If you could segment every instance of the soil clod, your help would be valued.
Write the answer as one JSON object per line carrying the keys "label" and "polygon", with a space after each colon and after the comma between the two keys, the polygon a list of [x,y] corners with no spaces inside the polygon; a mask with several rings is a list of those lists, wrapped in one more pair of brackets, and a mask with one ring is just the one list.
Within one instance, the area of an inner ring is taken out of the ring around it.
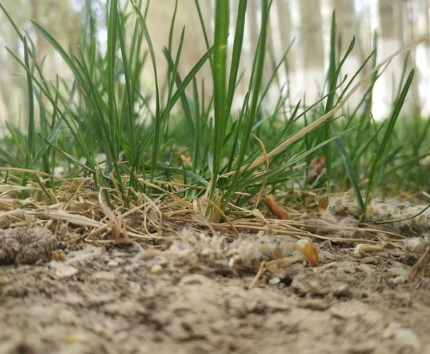
{"label": "soil clod", "polygon": [[0,265],[9,265],[13,264],[17,265],[24,264],[33,264],[50,260],[52,251],[56,250],[60,245],[60,243],[56,236],[46,229],[41,227],[24,227],[5,230],[0,230]]}

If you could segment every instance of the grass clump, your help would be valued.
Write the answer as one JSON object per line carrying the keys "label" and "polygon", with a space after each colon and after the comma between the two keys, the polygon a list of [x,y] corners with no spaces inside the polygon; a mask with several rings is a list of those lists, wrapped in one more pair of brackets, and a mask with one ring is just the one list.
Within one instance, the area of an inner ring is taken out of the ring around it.
{"label": "grass clump", "polygon": [[[151,15],[150,2],[109,0],[106,5],[106,23],[100,24],[87,0],[79,53],[71,54],[42,25],[32,22],[34,26],[57,51],[73,74],[73,80],[68,80],[58,75],[54,82],[46,80],[43,64],[37,61],[36,48],[30,36],[18,28],[4,7],[0,5],[23,44],[24,58],[10,52],[26,72],[29,99],[27,132],[8,124],[9,136],[3,140],[3,144],[13,143],[13,149],[0,148],[0,156],[9,167],[22,172],[20,182],[24,186],[30,181],[38,183],[49,197],[55,200],[55,194],[48,191],[61,186],[63,182],[55,178],[42,179],[29,170],[39,170],[52,177],[60,165],[64,170],[62,178],[90,176],[96,191],[102,190],[109,205],[113,196],[105,190],[115,190],[115,199],[127,207],[142,193],[155,197],[163,197],[167,192],[192,201],[196,196],[207,203],[205,214],[213,221],[220,221],[233,205],[252,208],[261,205],[261,195],[278,190],[286,193],[299,188],[304,199],[310,187],[324,195],[352,188],[361,213],[365,218],[367,206],[376,189],[396,192],[399,185],[404,190],[419,191],[424,188],[430,171],[420,172],[411,168],[430,155],[428,122],[418,116],[396,125],[415,72],[405,70],[390,118],[383,122],[374,122],[371,112],[371,101],[374,84],[389,59],[377,65],[375,49],[357,71],[341,78],[342,70],[355,45],[353,38],[345,53],[340,54],[336,45],[338,41],[335,15],[332,22],[330,61],[325,92],[318,101],[306,106],[300,101],[290,107],[290,98],[281,91],[274,107],[266,107],[264,103],[279,68],[287,58],[288,50],[273,66],[273,72],[264,80],[266,56],[267,26],[272,1],[262,0],[260,33],[241,109],[237,113],[232,110],[238,84],[242,77],[242,58],[247,6],[247,0],[238,1],[235,28],[230,27],[230,1],[217,0],[215,8],[215,31],[212,45],[197,0],[195,4],[207,50],[187,73],[182,73],[181,56],[186,37],[184,28],[180,34],[176,52],[173,43],[177,4],[170,24],[169,41],[163,51],[167,66],[167,76],[160,75],[147,18]],[[309,185],[308,168],[313,158],[324,155],[327,170]],[[211,66],[213,93],[204,92],[205,82],[198,82],[197,75],[205,65]],[[357,107],[344,108],[354,90],[366,83],[368,87]],[[155,84],[153,88],[144,87],[141,74],[146,65],[151,65]],[[100,48],[96,39],[101,26],[107,28],[107,49]],[[182,181],[182,190],[166,187],[170,181]],[[356,80],[370,65],[370,73],[360,81]],[[228,35],[233,36],[233,47],[229,57]],[[415,42],[394,55],[402,54],[419,42]],[[412,143],[405,146],[405,138]]]}

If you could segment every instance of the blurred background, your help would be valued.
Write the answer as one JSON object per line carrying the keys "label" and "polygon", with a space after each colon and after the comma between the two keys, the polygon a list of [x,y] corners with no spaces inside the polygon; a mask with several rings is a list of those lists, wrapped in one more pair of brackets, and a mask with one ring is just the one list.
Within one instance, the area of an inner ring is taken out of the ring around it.
{"label": "blurred background", "polygon": [[[331,13],[336,9],[338,28],[341,38],[339,45],[341,54],[346,50],[353,36],[356,36],[356,46],[345,67],[345,72],[351,77],[372,51],[373,45],[377,46],[379,61],[411,41],[429,33],[429,0],[274,0],[270,17],[270,31],[267,60],[267,73],[271,72],[290,45],[290,50],[271,89],[275,91],[288,90],[291,105],[304,98],[307,103],[314,102],[323,92],[328,59]],[[49,80],[55,80],[56,73],[67,74],[66,65],[53,49],[31,25],[31,18],[48,29],[63,46],[76,51],[84,18],[85,0],[0,0],[3,5],[11,14],[19,27],[26,30],[32,37],[36,46],[39,60],[44,62],[45,71]],[[0,128],[7,121],[17,125],[26,118],[27,95],[26,78],[21,68],[8,52],[6,47],[23,58],[23,49],[13,28],[2,13],[0,14]],[[176,37],[177,41],[185,25],[185,41],[180,70],[186,74],[205,51],[205,44],[193,0],[179,0]],[[408,99],[407,108],[411,113],[426,115],[430,112],[430,50],[428,41],[411,51],[407,65],[417,69],[414,83]],[[148,19],[148,25],[155,47],[160,69],[166,68],[162,48],[168,43],[169,27],[175,4],[174,0],[151,1]],[[391,104],[404,64],[405,56],[394,59],[374,89],[373,113],[376,118],[383,118],[390,112]],[[249,73],[258,38],[260,11],[259,0],[250,0],[247,23],[245,55],[242,61],[242,73],[246,77]],[[107,33],[104,27],[106,0],[92,0],[91,5],[99,18],[99,36],[100,48],[104,48]],[[213,31],[214,0],[199,0],[210,36]],[[152,68],[148,65],[142,79],[149,92],[153,84]],[[235,20],[237,1],[231,1],[231,21]],[[273,93],[265,104],[270,105],[280,95]],[[206,66],[200,75],[204,77],[209,70]],[[211,83],[209,78],[205,83],[209,88]],[[361,97],[358,91],[355,100]],[[366,74],[366,68],[360,75]],[[245,86],[239,92],[245,92]]]}

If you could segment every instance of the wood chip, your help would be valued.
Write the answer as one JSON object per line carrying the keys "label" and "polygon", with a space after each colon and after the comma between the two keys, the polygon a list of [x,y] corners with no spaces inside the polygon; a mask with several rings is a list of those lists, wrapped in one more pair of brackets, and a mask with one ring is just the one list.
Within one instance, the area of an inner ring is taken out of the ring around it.
{"label": "wood chip", "polygon": [[265,203],[270,212],[277,218],[283,220],[287,220],[290,218],[288,212],[282,207],[277,203],[275,197],[272,195],[267,195],[265,199]]}

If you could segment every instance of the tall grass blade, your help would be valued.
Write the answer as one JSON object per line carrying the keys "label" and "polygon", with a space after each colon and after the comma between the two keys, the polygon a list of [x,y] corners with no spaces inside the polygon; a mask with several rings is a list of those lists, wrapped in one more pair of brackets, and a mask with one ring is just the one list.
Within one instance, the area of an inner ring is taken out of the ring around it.
{"label": "tall grass blade", "polygon": [[389,142],[390,138],[392,135],[395,124],[405,101],[414,76],[414,69],[412,69],[409,74],[403,87],[394,105],[393,111],[388,121],[388,124],[385,133],[377,151],[374,157],[370,172],[369,181],[366,193],[366,202],[364,212],[364,218],[366,217],[367,207],[369,202],[369,198],[371,193],[379,181],[380,179],[377,174],[378,170],[379,169],[384,158],[384,154]]}
{"label": "tall grass blade", "polygon": [[[230,4],[229,0],[216,0],[215,17],[214,52],[214,69],[213,74],[214,96],[214,110],[215,114],[214,125],[213,160],[213,164],[212,168],[213,174],[213,180],[212,184],[215,188],[220,168],[222,154],[227,122],[226,108],[227,92],[227,61],[228,35],[230,16]],[[214,189],[210,192],[213,196]]]}

